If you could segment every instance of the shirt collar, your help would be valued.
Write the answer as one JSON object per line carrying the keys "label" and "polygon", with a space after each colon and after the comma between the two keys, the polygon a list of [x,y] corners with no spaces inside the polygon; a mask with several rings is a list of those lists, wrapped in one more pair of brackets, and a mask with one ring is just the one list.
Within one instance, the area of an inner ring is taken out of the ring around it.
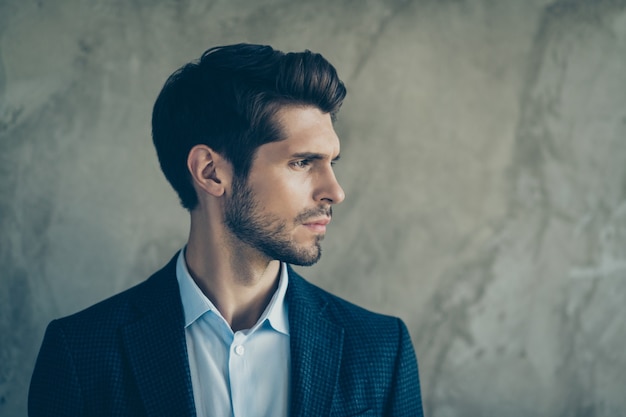
{"label": "shirt collar", "polygon": [[[187,267],[184,255],[185,247],[179,253],[176,265],[176,273],[184,312],[185,324],[185,329],[197,320],[207,312],[212,311],[221,316],[219,312],[212,302],[204,295],[191,276]],[[285,296],[288,284],[288,276],[286,264],[281,262],[278,287],[256,325],[250,330],[253,331],[264,324],[267,321],[272,328],[278,332],[289,335],[288,316],[287,305],[285,301]]]}

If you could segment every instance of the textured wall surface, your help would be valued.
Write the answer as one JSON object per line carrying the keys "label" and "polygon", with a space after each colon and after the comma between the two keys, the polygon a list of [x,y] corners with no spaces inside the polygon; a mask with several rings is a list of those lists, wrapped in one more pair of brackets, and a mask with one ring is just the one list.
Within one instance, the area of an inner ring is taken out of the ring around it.
{"label": "textured wall surface", "polygon": [[149,132],[151,106],[167,75],[211,46],[242,41],[271,44],[285,50],[310,49],[324,54],[336,65],[350,92],[336,126],[342,141],[342,159],[337,171],[348,197],[337,210],[321,263],[303,272],[314,282],[370,309],[401,316],[409,326],[418,355],[426,410],[429,417],[484,416],[619,416],[626,410],[626,11],[626,1],[470,0],[363,0],[287,1],[271,0],[64,1],[0,0],[0,416],[24,416],[29,377],[47,322],[76,311],[139,282],[164,263],[186,241],[187,217],[159,171]]}

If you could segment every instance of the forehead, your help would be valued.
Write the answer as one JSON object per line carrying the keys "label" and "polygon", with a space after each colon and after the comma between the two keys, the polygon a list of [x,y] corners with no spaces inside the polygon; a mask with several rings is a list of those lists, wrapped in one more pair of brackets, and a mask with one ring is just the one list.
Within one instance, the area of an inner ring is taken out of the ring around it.
{"label": "forehead", "polygon": [[324,113],[314,106],[288,106],[280,109],[275,116],[283,135],[284,139],[276,142],[271,142],[260,146],[257,151],[258,156],[286,157],[300,153],[316,153],[334,159],[339,153],[340,146],[339,139],[334,129],[330,114]]}

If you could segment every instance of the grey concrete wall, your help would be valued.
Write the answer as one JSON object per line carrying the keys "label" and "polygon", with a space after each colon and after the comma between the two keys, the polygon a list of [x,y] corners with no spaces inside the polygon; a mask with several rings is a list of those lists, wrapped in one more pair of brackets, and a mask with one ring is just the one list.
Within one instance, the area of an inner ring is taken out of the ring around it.
{"label": "grey concrete wall", "polygon": [[419,358],[426,412],[431,417],[482,416],[617,416],[626,413],[626,31],[626,1],[471,0],[179,1],[58,1],[0,0],[0,416],[24,416],[27,386],[45,326],[51,319],[77,311],[140,281],[170,258],[186,239],[187,217],[158,169],[149,134],[150,107],[168,74],[212,45],[244,41],[269,44],[285,50],[309,49],[323,53],[335,64],[350,90],[337,125],[344,155],[337,171],[348,197],[337,211],[321,263],[304,271],[312,281],[368,308],[401,316],[409,326]]}

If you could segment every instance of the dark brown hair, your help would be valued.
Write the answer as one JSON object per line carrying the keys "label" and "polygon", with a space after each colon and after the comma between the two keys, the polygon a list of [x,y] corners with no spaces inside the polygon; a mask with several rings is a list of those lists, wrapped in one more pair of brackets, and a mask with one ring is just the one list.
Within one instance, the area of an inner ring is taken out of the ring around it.
{"label": "dark brown hair", "polygon": [[168,78],[154,105],[152,120],[153,140],[161,167],[166,177],[179,196],[182,206],[189,210],[195,208],[198,201],[187,166],[187,157],[194,145],[205,144],[232,162],[235,175],[239,177],[247,177],[256,149],[263,144],[284,139],[274,117],[281,107],[287,105],[312,105],[335,118],[346,94],[345,86],[338,77],[335,68],[321,55],[308,51],[296,53],[284,53],[269,46],[245,44],[237,44],[211,48],[204,53],[199,60],[185,65]]}

